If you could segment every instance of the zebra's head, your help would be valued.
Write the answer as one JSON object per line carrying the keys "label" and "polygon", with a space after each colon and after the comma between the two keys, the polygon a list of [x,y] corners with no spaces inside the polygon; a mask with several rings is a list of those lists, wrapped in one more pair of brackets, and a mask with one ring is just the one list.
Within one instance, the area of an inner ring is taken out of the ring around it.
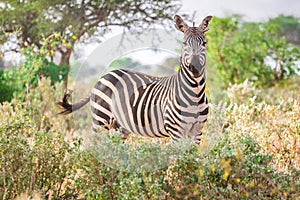
{"label": "zebra's head", "polygon": [[174,19],[175,25],[178,30],[184,33],[184,37],[182,54],[181,59],[181,67],[185,67],[189,70],[193,77],[197,78],[198,77],[203,73],[205,64],[206,64],[206,41],[204,33],[208,31],[209,29],[208,25],[209,23],[212,18],[212,16],[208,16],[204,18],[201,24],[197,27],[189,27],[183,20],[180,16],[176,15],[175,14]]}

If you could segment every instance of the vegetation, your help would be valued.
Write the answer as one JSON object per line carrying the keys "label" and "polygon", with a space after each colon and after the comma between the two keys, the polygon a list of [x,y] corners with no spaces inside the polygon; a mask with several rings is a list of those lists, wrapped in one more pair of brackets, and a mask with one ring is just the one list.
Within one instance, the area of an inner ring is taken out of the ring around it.
{"label": "vegetation", "polygon": [[300,72],[300,67],[296,63],[300,58],[300,54],[299,47],[294,46],[289,43],[287,43],[285,38],[280,36],[279,33],[280,27],[272,21],[263,23],[241,23],[240,18],[230,17],[226,18],[215,18],[208,33],[208,39],[210,44],[208,50],[209,54],[213,61],[213,66],[215,66],[220,74],[226,88],[231,83],[241,83],[245,80],[248,79],[255,83],[255,85],[269,87],[280,81],[288,78]]}
{"label": "vegetation", "polygon": [[[0,21],[1,25],[0,30],[0,44],[13,40],[16,44],[11,46],[14,48],[8,50],[19,51],[26,47],[32,47],[39,49],[44,47],[44,40],[55,33],[60,36],[60,42],[53,46],[49,45],[48,50],[52,53],[48,56],[53,59],[55,53],[60,54],[60,60],[59,65],[65,65],[70,68],[70,59],[74,46],[77,41],[86,42],[93,35],[101,35],[113,26],[118,26],[126,28],[139,27],[143,27],[148,26],[154,23],[162,23],[167,19],[171,19],[170,13],[176,13],[179,8],[179,3],[176,1],[160,0],[144,1],[132,0],[110,1],[93,1],[89,0],[73,1],[56,0],[56,1],[41,0],[27,1],[6,0],[1,2],[0,11]],[[65,76],[65,88],[67,85],[67,76]]]}
{"label": "vegetation", "polygon": [[37,52],[33,52],[32,48],[28,48],[24,50],[25,61],[22,66],[18,68],[10,68],[6,70],[0,70],[0,85],[1,91],[0,102],[9,101],[13,98],[13,95],[15,95],[21,100],[25,100],[25,95],[33,87],[37,86],[38,80],[42,77],[49,77],[52,84],[63,81],[69,70],[66,65],[57,65],[53,62],[48,60],[45,57],[50,53],[45,48],[41,48],[41,50]]}
{"label": "vegetation", "polygon": [[[133,136],[123,143],[118,131],[104,131],[100,134],[93,135],[89,132],[90,128],[88,114],[78,112],[76,116],[56,116],[59,110],[54,103],[60,99],[64,91],[63,79],[69,69],[63,65],[57,66],[47,58],[53,54],[52,48],[63,45],[64,34],[45,35],[43,45],[37,49],[27,48],[21,49],[26,59],[21,67],[0,71],[0,113],[0,198],[5,199],[179,199],[297,199],[300,195],[300,162],[299,158],[300,134],[300,77],[295,75],[298,69],[294,61],[299,59],[299,49],[286,42],[282,36],[277,34],[278,28],[270,22],[256,24],[252,23],[242,24],[238,18],[215,18],[211,25],[211,32],[208,36],[209,63],[208,90],[211,101],[209,118],[205,127],[202,145],[196,146],[189,139],[175,143],[165,140],[152,139]],[[280,58],[280,71],[274,70],[266,64],[265,59],[268,55],[275,60]],[[122,65],[136,63],[126,58],[113,63],[111,68],[118,68]],[[82,90],[90,90],[90,86],[86,87]]]}
{"label": "vegetation", "polygon": [[[300,161],[297,155],[299,151],[299,130],[300,102],[296,95],[299,91],[299,87],[294,95],[289,88],[275,88],[278,92],[289,91],[286,96],[275,98],[268,95],[268,91],[261,91],[257,98],[252,98],[257,94],[252,85],[246,84],[233,86],[228,92],[231,99],[237,99],[234,104],[221,103],[212,107],[202,144],[198,147],[187,141],[176,143],[169,143],[165,141],[131,137],[126,143],[122,143],[119,132],[104,132],[95,136],[89,136],[90,140],[83,141],[75,136],[82,134],[83,130],[73,130],[74,124],[71,116],[62,119],[55,115],[58,111],[53,104],[63,91],[62,83],[52,86],[50,80],[44,78],[38,81],[38,86],[27,94],[27,102],[21,103],[16,99],[1,105],[0,136],[1,165],[0,180],[0,196],[4,199],[36,195],[42,198],[64,199],[77,198],[100,199],[120,198],[130,199],[134,198],[153,199],[165,198],[169,199],[230,198],[273,199],[280,198],[295,199],[299,194],[299,167]],[[263,96],[273,99],[273,103],[268,103],[259,98]]]}
{"label": "vegetation", "polygon": [[125,57],[123,58],[122,58],[115,60],[109,65],[109,69],[117,69],[124,68],[128,69],[137,67],[137,66],[141,64],[137,62],[132,60],[133,59]]}
{"label": "vegetation", "polygon": [[284,36],[288,42],[299,46],[300,44],[300,35],[298,34],[300,30],[300,24],[299,19],[295,18],[297,17],[291,16],[279,15],[279,16],[269,20],[269,22],[274,24],[279,27],[279,34],[280,36]]}

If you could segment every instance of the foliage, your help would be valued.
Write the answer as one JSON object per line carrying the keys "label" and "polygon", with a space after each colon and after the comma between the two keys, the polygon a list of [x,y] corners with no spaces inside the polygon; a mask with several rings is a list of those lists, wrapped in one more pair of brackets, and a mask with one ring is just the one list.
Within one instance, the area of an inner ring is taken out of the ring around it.
{"label": "foliage", "polygon": [[[23,130],[31,132],[34,131],[34,136],[29,139],[19,134],[25,134],[8,126],[1,130],[1,165],[4,170],[1,174],[1,187],[0,196],[4,199],[12,199],[22,192],[39,190],[43,194],[47,194],[56,198],[62,198],[67,199],[74,198],[79,191],[74,186],[77,180],[76,173],[77,158],[76,156],[79,150],[79,142],[73,142],[74,148],[64,141],[63,135],[59,134],[55,136],[45,132],[37,132],[31,127],[32,123],[25,120]],[[22,124],[15,123],[14,125],[22,126]]]}
{"label": "foliage", "polygon": [[285,37],[287,41],[293,44],[300,46],[300,23],[299,18],[297,18],[293,16],[280,15],[276,17],[269,20],[269,22],[274,24],[278,26],[279,28],[279,35]]}
{"label": "foliage", "polygon": [[[1,188],[0,196],[4,199],[10,199],[15,198],[17,194],[28,191],[29,192],[33,191],[37,188],[41,188],[41,193],[51,190],[51,195],[65,198],[72,197],[70,193],[74,191],[70,181],[74,180],[72,172],[76,163],[72,158],[66,157],[70,154],[75,156],[78,151],[80,142],[74,140],[73,148],[65,140],[68,135],[64,134],[60,134],[60,132],[66,133],[70,122],[67,118],[64,124],[54,118],[57,111],[54,107],[55,98],[58,98],[57,91],[62,90],[62,85],[51,86],[50,80],[43,79],[38,81],[38,87],[32,89],[26,96],[27,101],[23,102],[13,99],[12,104],[6,102],[1,105],[0,108],[2,114],[0,118],[0,136],[1,166],[3,170],[0,173],[1,180],[0,181]],[[70,185],[67,191],[65,189]],[[62,167],[61,163],[65,164]]]}
{"label": "foliage", "polygon": [[[221,139],[212,149],[208,155],[202,155],[194,148],[183,157],[179,159],[177,163],[171,169],[171,185],[176,188],[176,199],[197,199],[201,198],[208,199],[245,199],[249,198],[254,199],[279,198],[290,196],[294,196],[294,187],[290,193],[290,179],[288,175],[280,174],[276,173],[269,164],[271,156],[261,153],[259,145],[250,137],[241,136],[234,138],[236,140],[230,140],[227,134],[223,134]],[[297,176],[297,173],[292,176]]]}
{"label": "foliage", "polygon": [[0,102],[9,101],[13,98],[14,88],[13,89],[13,84],[12,80],[8,80],[7,75],[7,74],[4,70],[0,69],[0,89],[1,93],[0,98]]}
{"label": "foliage", "polygon": [[[272,90],[267,92],[281,94],[277,91],[285,91],[286,94],[280,95],[278,99],[273,97],[272,101],[266,97],[266,93],[261,90],[257,90],[251,83],[246,82],[241,85],[233,85],[228,91],[231,102],[236,103],[230,105],[227,109],[227,120],[228,125],[227,129],[231,132],[233,136],[245,133],[256,139],[264,150],[273,156],[273,165],[279,170],[287,170],[291,165],[300,169],[300,160],[297,152],[299,152],[300,132],[300,100],[298,95],[300,91],[299,88],[294,91],[297,93],[293,93],[289,88],[272,88]],[[269,101],[271,103],[265,103]]]}
{"label": "foliage", "polygon": [[140,65],[140,63],[132,60],[131,58],[126,57],[122,58],[115,60],[109,65],[109,69],[111,70],[116,69],[124,68],[128,69],[138,67],[136,66]]}
{"label": "foliage", "polygon": [[[1,154],[0,163],[1,167],[0,176],[0,198],[5,199],[12,199],[18,197],[31,198],[35,197],[57,199],[83,198],[88,199],[211,199],[219,198],[224,199],[295,199],[299,194],[299,160],[294,156],[299,144],[286,144],[287,141],[299,141],[299,105],[296,91],[295,96],[286,94],[294,99],[278,105],[279,99],[275,99],[274,105],[255,101],[251,102],[253,89],[246,89],[250,83],[235,87],[235,94],[240,96],[239,91],[251,92],[234,105],[221,104],[212,108],[202,143],[199,147],[186,140],[176,143],[167,143],[161,140],[150,140],[146,138],[131,138],[123,144],[119,132],[102,132],[83,142],[75,136],[81,134],[81,130],[73,131],[74,124],[71,117],[63,117],[54,115],[59,111],[53,104],[63,93],[62,84],[51,85],[51,81],[44,78],[38,81],[38,87],[31,89],[26,97],[27,101],[23,103],[14,98],[11,103],[3,103],[0,107],[0,148]],[[264,123],[270,129],[260,129]],[[281,134],[279,139],[273,136]]]}
{"label": "foliage", "polygon": [[[147,25],[156,22],[160,19],[169,19],[171,11],[176,11],[178,8],[178,2],[162,1],[146,1],[142,2],[134,0],[126,1],[103,1],[99,2],[95,1],[64,1],[60,0],[56,1],[38,0],[40,1],[26,1],[22,2],[14,1],[2,1],[0,20],[1,18],[2,30],[7,33],[17,30],[19,31],[17,36],[21,39],[19,42],[22,48],[33,44],[37,47],[41,47],[40,43],[43,37],[47,38],[55,32],[59,33],[67,41],[71,41],[76,40],[85,35],[92,35],[97,29],[97,27],[105,28],[112,25],[116,25],[128,27],[143,25]],[[5,35],[2,35],[2,41],[6,41]],[[59,51],[64,48],[58,47]],[[19,16],[23,16],[21,19]]]}
{"label": "foliage", "polygon": [[[6,0],[1,2],[0,13],[0,44],[10,41],[15,41],[16,45],[13,45],[14,51],[19,51],[27,47],[31,47],[39,49],[44,45],[43,38],[48,38],[54,33],[58,33],[62,38],[61,43],[55,46],[49,46],[49,49],[59,54],[59,65],[65,64],[68,68],[70,65],[70,59],[75,43],[80,40],[82,42],[87,40],[97,33],[101,35],[113,26],[118,26],[130,29],[144,30],[148,26],[154,23],[163,23],[166,19],[170,19],[173,14],[179,9],[180,5],[178,1],[160,0],[148,0],[144,1],[132,0],[110,1],[96,1],[92,0],[72,1],[57,0],[53,1],[43,0],[26,1]],[[67,86],[68,76],[65,76],[65,86]]]}
{"label": "foliage", "polygon": [[[291,60],[281,62],[288,63],[294,59],[286,56],[285,42],[282,38],[275,42],[277,26],[262,24],[245,24],[241,26],[233,18],[216,19],[214,25],[220,29],[208,36],[212,48],[210,53],[222,61],[226,68],[221,68],[221,64],[215,64],[227,84],[227,90],[222,91],[228,95],[228,101],[210,105],[210,116],[206,124],[201,146],[195,146],[189,139],[174,143],[167,140],[159,140],[135,137],[123,142],[118,131],[104,131],[92,136],[86,126],[88,114],[82,114],[67,116],[57,116],[58,110],[54,103],[63,95],[63,86],[60,82],[63,78],[65,72],[63,66],[55,66],[49,61],[54,52],[49,47],[65,45],[60,34],[55,33],[44,39],[43,47],[37,50],[31,49],[23,52],[26,58],[22,67],[0,72],[1,99],[12,101],[0,103],[0,198],[5,199],[43,199],[221,199],[296,199],[300,193],[300,161],[298,157],[299,147],[300,118],[299,77],[293,77],[286,81],[273,83],[273,87],[257,89],[257,85],[276,79],[277,74],[265,65],[265,56],[283,55]],[[248,63],[251,70],[241,67],[239,72],[232,72],[232,67],[240,63]],[[269,33],[264,42],[257,42],[256,38],[261,38]],[[214,92],[210,92],[211,99],[221,98]],[[80,83],[79,91],[85,91],[84,84]],[[256,51],[250,51],[254,44],[258,45]],[[255,68],[261,64],[265,69]],[[284,72],[288,78],[292,73]],[[230,56],[222,60],[224,55]],[[290,66],[282,64],[286,69]],[[238,50],[234,56],[233,50]],[[260,77],[260,73],[267,77]],[[252,33],[252,29],[258,32]],[[259,53],[265,53],[262,57]]]}
{"label": "foliage", "polygon": [[24,54],[25,60],[21,67],[14,68],[10,68],[4,71],[2,70],[0,74],[1,91],[0,102],[9,101],[13,98],[13,94],[14,95],[21,99],[25,99],[25,94],[28,93],[28,90],[33,87],[36,87],[40,77],[49,77],[52,84],[63,81],[69,69],[64,65],[59,66],[47,60],[44,55],[41,54],[31,53],[31,49],[27,49]]}
{"label": "foliage", "polygon": [[207,35],[209,42],[208,52],[210,56],[214,61],[213,65],[217,68],[226,87],[231,83],[241,83],[247,79],[253,81],[255,85],[264,86],[264,87],[273,85],[279,81],[290,77],[300,70],[296,63],[300,57],[300,53],[299,48],[291,46],[284,38],[279,36],[278,33],[279,27],[270,22],[262,23],[241,23],[239,18],[230,17],[228,18],[214,18]]}

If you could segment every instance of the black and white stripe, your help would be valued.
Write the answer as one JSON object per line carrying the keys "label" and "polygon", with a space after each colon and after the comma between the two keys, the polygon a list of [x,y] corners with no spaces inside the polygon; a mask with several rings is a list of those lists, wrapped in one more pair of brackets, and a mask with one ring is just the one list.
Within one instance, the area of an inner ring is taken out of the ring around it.
{"label": "black and white stripe", "polygon": [[[204,66],[206,61],[204,32],[208,30],[207,26],[211,17],[206,17],[199,27],[188,27],[178,15],[174,17],[177,29],[184,32],[184,42],[180,68],[178,72],[168,77],[154,77],[141,73],[123,69],[112,71],[101,77],[95,85],[89,97],[91,106],[94,132],[103,127],[107,129],[118,128],[126,135],[131,134],[136,134],[151,137],[170,137],[175,140],[185,137],[193,137],[197,143],[200,141],[201,131],[207,119],[208,111],[208,102],[205,93],[206,75],[206,71]],[[84,105],[87,101],[82,101],[76,104],[70,105],[64,97],[64,101],[59,103],[62,106],[67,110],[73,105],[77,110]],[[73,111],[73,109],[66,112],[68,113]]]}

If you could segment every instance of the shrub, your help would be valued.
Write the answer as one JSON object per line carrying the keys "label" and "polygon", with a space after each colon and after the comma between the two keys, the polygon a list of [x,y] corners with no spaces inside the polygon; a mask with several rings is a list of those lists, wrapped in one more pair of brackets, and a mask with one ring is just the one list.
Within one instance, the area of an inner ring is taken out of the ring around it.
{"label": "shrub", "polygon": [[[269,164],[271,160],[271,156],[261,153],[259,144],[251,138],[247,136],[236,137],[234,140],[230,139],[227,134],[224,134],[222,140],[215,145],[208,155],[201,155],[194,146],[189,153],[181,158],[170,168],[171,174],[171,185],[176,188],[175,199],[197,199],[201,198],[208,199],[244,199],[248,198],[255,199],[280,198],[295,197],[295,179],[291,182],[289,175],[280,174],[275,172],[273,168]],[[292,177],[296,177],[297,174],[293,174]]]}
{"label": "shrub", "polygon": [[[300,170],[300,161],[297,154],[300,151],[299,146],[299,140],[300,126],[299,122],[300,116],[300,104],[299,99],[295,93],[298,90],[297,94],[299,94],[299,88],[295,90],[291,90],[289,87],[283,88],[274,88],[266,90],[258,90],[252,85],[248,86],[245,83],[240,85],[235,85],[228,90],[230,99],[232,102],[236,102],[236,104],[232,104],[226,109],[227,129],[233,137],[242,134],[246,134],[256,139],[256,140],[267,153],[273,156],[273,164],[276,169],[286,171],[291,167],[295,167]],[[276,97],[275,93],[280,95]],[[271,98],[269,95],[270,92]]]}
{"label": "shrub", "polygon": [[[12,106],[5,102],[0,108],[4,118],[1,122],[0,131],[0,152],[1,156],[0,163],[1,167],[0,178],[0,197],[3,199],[14,199],[18,194],[27,193],[32,195],[34,191],[40,191],[44,195],[56,198],[63,198],[67,199],[75,196],[78,192],[74,186],[74,180],[76,183],[76,174],[77,154],[79,150],[80,141],[73,140],[72,146],[64,140],[64,135],[57,132],[47,132],[39,130],[41,125],[30,116],[25,108],[18,106]],[[46,119],[41,118],[41,124]]]}
{"label": "shrub", "polygon": [[[74,123],[70,115],[63,117],[54,115],[59,111],[53,103],[63,95],[62,84],[51,85],[51,80],[42,78],[37,83],[37,87],[31,89],[26,95],[26,101],[22,102],[15,98],[10,103],[6,102],[0,105],[0,165],[0,198],[5,199],[23,198],[66,199],[244,199],[296,199],[299,195],[299,162],[297,158],[299,135],[299,103],[297,96],[291,99],[276,99],[273,104],[264,102],[264,97],[256,101],[252,95],[263,96],[271,91],[260,90],[257,94],[254,86],[250,84],[244,84],[227,91],[234,91],[230,97],[235,99],[235,95],[241,96],[240,92],[244,92],[243,97],[235,104],[220,103],[211,107],[211,114],[205,129],[202,144],[196,147],[189,139],[172,144],[167,140],[154,140],[146,138],[132,137],[123,144],[120,134],[116,131],[104,132],[91,136],[86,140],[77,139],[76,135],[82,134],[82,130],[74,130]],[[296,145],[290,142],[288,141],[296,141]]]}
{"label": "shrub", "polygon": [[[175,143],[169,143],[141,138],[132,138],[123,144],[120,134],[114,131],[99,133],[83,143],[75,138],[70,141],[66,135],[75,132],[69,128],[72,124],[67,120],[63,121],[53,114],[53,98],[59,96],[47,78],[38,82],[38,87],[30,91],[27,97],[27,106],[19,103],[15,100],[1,105],[0,137],[1,165],[0,178],[0,196],[4,199],[10,199],[25,196],[31,198],[38,196],[47,199],[68,199],[72,198],[85,199],[210,199],[236,198],[245,199],[249,198],[258,199],[296,198],[299,193],[299,170],[288,169],[287,173],[278,172],[272,167],[273,157],[261,148],[259,138],[255,137],[258,142],[251,137],[248,129],[241,129],[235,135],[233,116],[242,117],[233,109],[222,104],[212,111],[222,111],[221,118],[214,118],[219,122],[213,122],[208,124],[207,130],[201,146],[195,146],[191,141],[185,140]],[[221,114],[217,112],[210,117]],[[249,109],[254,106],[249,104]]]}
{"label": "shrub", "polygon": [[13,67],[6,70],[0,70],[0,87],[1,91],[0,102],[8,101],[8,102],[12,100],[14,94],[16,96],[21,100],[25,100],[25,97],[29,90],[36,87],[40,78],[45,77],[50,79],[52,85],[60,82],[64,79],[68,72],[69,68],[64,65],[57,65],[53,62],[46,58],[47,52],[43,49],[38,52],[34,52],[32,48],[28,48],[23,51],[24,57],[24,61],[20,67]]}
{"label": "shrub", "polygon": [[[279,36],[278,32],[280,27],[271,22],[259,23],[242,23],[240,17],[230,17],[226,18],[214,18],[211,27],[211,31],[206,34],[209,41],[208,53],[214,62],[213,65],[217,68],[226,87],[231,83],[235,83],[239,84],[248,79],[253,82],[256,86],[267,87],[273,86],[278,81],[289,78],[294,75],[300,70],[296,63],[300,57],[300,53],[299,49],[286,42],[284,37]],[[275,63],[272,67],[272,62]]]}
{"label": "shrub", "polygon": [[9,132],[10,136],[3,135],[4,129],[1,132],[1,166],[3,170],[1,173],[1,182],[0,197],[3,199],[10,199],[14,198],[19,194],[26,193],[26,192],[32,195],[35,191],[40,191],[44,196],[67,199],[76,197],[79,192],[74,185],[77,179],[75,175],[77,172],[76,168],[77,160],[76,155],[79,149],[79,145],[72,147],[64,141],[62,135],[53,136],[43,132],[37,132],[33,138],[29,139],[19,135],[20,133],[16,131],[13,133]]}
{"label": "shrub", "polygon": [[0,89],[1,93],[0,98],[0,102],[9,101],[13,98],[14,87],[12,83],[13,83],[13,80],[8,80],[7,75],[4,70],[0,69]]}
{"label": "shrub", "polygon": [[64,65],[57,65],[53,62],[48,60],[43,53],[33,53],[32,49],[29,48],[24,51],[25,60],[23,64],[23,67],[26,73],[22,76],[29,78],[29,83],[33,84],[37,84],[38,79],[41,77],[47,77],[51,80],[51,84],[55,84],[55,83],[63,81],[69,69]]}

